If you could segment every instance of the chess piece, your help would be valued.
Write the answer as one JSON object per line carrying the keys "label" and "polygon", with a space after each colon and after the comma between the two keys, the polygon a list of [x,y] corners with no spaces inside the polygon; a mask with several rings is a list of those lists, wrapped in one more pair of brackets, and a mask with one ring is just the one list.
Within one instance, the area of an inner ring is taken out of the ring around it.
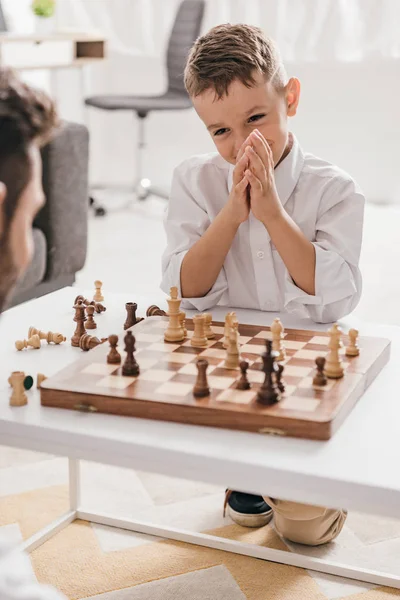
{"label": "chess piece", "polygon": [[12,394],[10,398],[10,406],[14,406],[14,407],[26,405],[28,401],[25,393],[24,386],[25,373],[21,371],[16,371],[11,374],[8,380],[13,389]]}
{"label": "chess piece", "polygon": [[125,320],[124,326],[124,330],[126,330],[143,320],[143,318],[140,318],[136,317],[137,305],[137,303],[128,302],[125,306],[127,313],[126,322]]}
{"label": "chess piece", "polygon": [[239,336],[237,328],[232,327],[230,331],[229,343],[227,349],[226,356],[224,364],[225,368],[231,369],[235,369],[239,367]]}
{"label": "chess piece", "polygon": [[191,340],[191,346],[199,348],[203,348],[208,346],[208,342],[207,338],[205,334],[205,320],[203,314],[197,314],[193,316],[194,331]]}
{"label": "chess piece", "polygon": [[156,305],[153,305],[149,306],[146,312],[146,316],[148,317],[155,316],[168,316],[166,311],[165,311],[161,309],[157,306]]}
{"label": "chess piece", "polygon": [[97,325],[93,317],[95,310],[95,309],[94,305],[89,305],[87,306],[86,307],[87,321],[84,328],[88,329],[96,329]]}
{"label": "chess piece", "polygon": [[99,314],[106,311],[106,307],[102,304],[98,302],[88,300],[81,295],[78,295],[75,300],[75,305],[80,300],[82,300],[83,304],[85,304],[85,306],[93,305],[95,307],[95,311],[98,315]]}
{"label": "chess piece", "polygon": [[225,318],[224,337],[222,343],[223,347],[227,349],[229,344],[230,334],[230,330],[233,326],[233,328],[238,328],[238,323],[236,315],[237,314],[233,311],[226,314]]}
{"label": "chess piece", "polygon": [[57,345],[62,343],[66,341],[66,337],[60,333],[46,332],[41,331],[32,326],[28,329],[28,337],[35,335],[39,335],[40,340],[46,340],[48,344],[53,343]]}
{"label": "chess piece", "polygon": [[75,310],[75,315],[73,320],[77,323],[75,331],[71,339],[71,345],[75,347],[79,347],[79,340],[86,332],[84,325],[85,320],[86,322],[85,310],[85,306],[81,300],[78,300],[78,303],[73,307]]}
{"label": "chess piece", "polygon": [[170,298],[167,300],[169,308],[168,314],[169,316],[169,321],[168,326],[164,334],[164,340],[167,342],[179,342],[185,340],[184,330],[181,324],[180,319],[180,309],[181,299],[178,298],[178,287],[171,287],[170,292]]}
{"label": "chess piece", "polygon": [[324,370],[326,361],[325,357],[321,356],[315,359],[316,367],[317,369],[313,379],[313,385],[316,386],[321,387],[326,385],[327,383],[327,379],[324,373]]}
{"label": "chess piece", "polygon": [[277,361],[281,361],[285,360],[286,356],[285,349],[283,345],[283,337],[284,329],[281,322],[277,316],[274,320],[271,326],[272,340],[272,349],[278,353]]}
{"label": "chess piece", "polygon": [[280,400],[279,391],[273,377],[273,373],[275,373],[274,362],[279,354],[272,350],[272,343],[270,340],[266,340],[266,350],[262,355],[263,365],[262,370],[265,374],[265,379],[257,394],[257,401],[261,404],[269,406],[274,404]]}
{"label": "chess piece", "polygon": [[348,333],[349,341],[350,339],[349,344],[346,348],[346,353],[345,351],[346,356],[350,357],[354,357],[359,355],[360,351],[359,352],[359,347],[357,343],[358,334],[358,330],[351,328]]}
{"label": "chess piece", "polygon": [[15,342],[15,346],[18,351],[20,351],[25,348],[31,347],[35,349],[39,349],[41,348],[41,344],[39,335],[36,334],[31,336],[28,340],[19,340]]}
{"label": "chess piece", "polygon": [[285,387],[284,383],[282,379],[284,368],[284,366],[275,362],[275,371],[276,383],[280,393],[284,393],[285,391]]}
{"label": "chess piece", "polygon": [[211,325],[212,321],[212,317],[211,313],[204,313],[205,323],[205,334],[207,338],[207,339],[211,339],[215,338],[215,332],[212,330]]}
{"label": "chess piece", "polygon": [[341,359],[339,355],[339,350],[342,345],[341,340],[342,331],[336,322],[328,332],[330,337],[328,346],[330,350],[326,358],[325,366],[324,370],[324,374],[329,378],[337,379],[343,377],[344,372]]}
{"label": "chess piece", "polygon": [[179,318],[180,323],[183,329],[183,331],[185,338],[187,337],[188,333],[186,327],[186,314],[184,311],[180,311]]}
{"label": "chess piece", "polygon": [[37,376],[37,380],[36,385],[37,389],[40,389],[41,385],[47,378],[44,374],[38,373]]}
{"label": "chess piece", "polygon": [[108,339],[110,346],[110,351],[108,355],[107,356],[107,363],[110,364],[120,364],[121,362],[121,356],[117,349],[118,341],[118,336],[116,335],[110,335]]}
{"label": "chess piece", "polygon": [[140,372],[139,366],[135,359],[134,355],[135,349],[135,344],[136,340],[131,331],[128,331],[124,339],[125,345],[125,350],[127,354],[126,359],[122,368],[122,374],[125,376],[138,376]]}
{"label": "chess piece", "polygon": [[198,373],[195,385],[193,389],[193,395],[198,398],[205,397],[210,395],[210,390],[208,385],[206,372],[208,367],[208,361],[205,359],[198,359],[196,363]]}
{"label": "chess piece", "polygon": [[28,375],[29,376],[25,376],[24,381],[23,380],[24,389],[28,391],[29,390],[32,388],[34,381],[32,376]]}
{"label": "chess piece", "polygon": [[102,289],[101,289],[103,284],[102,281],[98,280],[97,279],[94,283],[95,287],[95,293],[93,297],[93,300],[96,302],[100,302],[104,301],[104,298],[102,294]]}
{"label": "chess piece", "polygon": [[240,378],[236,384],[236,389],[241,390],[247,390],[251,388],[251,385],[247,377],[247,372],[249,365],[248,361],[244,360],[242,361],[241,361],[239,365],[241,373],[241,377]]}
{"label": "chess piece", "polygon": [[105,342],[109,338],[102,338],[100,339],[96,337],[90,336],[89,334],[85,333],[80,338],[78,346],[84,351],[88,351]]}

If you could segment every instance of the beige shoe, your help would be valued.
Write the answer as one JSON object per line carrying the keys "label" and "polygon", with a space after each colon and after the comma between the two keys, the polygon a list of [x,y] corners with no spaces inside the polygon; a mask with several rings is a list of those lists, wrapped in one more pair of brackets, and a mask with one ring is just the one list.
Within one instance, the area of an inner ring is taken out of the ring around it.
{"label": "beige shoe", "polygon": [[264,526],[269,523],[273,515],[273,511],[270,506],[266,503],[263,497],[245,493],[227,490],[225,495],[224,510],[224,517],[227,513],[235,523],[242,526],[256,528]]}

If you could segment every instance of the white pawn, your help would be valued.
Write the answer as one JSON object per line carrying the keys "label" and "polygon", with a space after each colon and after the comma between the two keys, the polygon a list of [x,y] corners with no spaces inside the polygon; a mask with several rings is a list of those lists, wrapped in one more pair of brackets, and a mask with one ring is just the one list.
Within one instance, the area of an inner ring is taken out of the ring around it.
{"label": "white pawn", "polygon": [[285,349],[283,345],[283,337],[284,329],[282,323],[278,317],[274,319],[274,320],[271,326],[272,340],[272,350],[277,352],[278,356],[276,357],[276,361],[284,361],[286,357],[286,353]]}
{"label": "white pawn", "polygon": [[198,314],[193,316],[194,330],[193,334],[191,338],[191,346],[201,348],[208,347],[208,342],[207,338],[205,334],[205,319],[203,314]]}
{"label": "white pawn", "polygon": [[8,380],[13,389],[13,392],[10,398],[10,406],[23,406],[27,404],[27,397],[25,393],[24,383],[25,377],[25,372],[17,371],[12,373]]}
{"label": "white pawn", "polygon": [[103,284],[102,281],[98,280],[97,279],[94,283],[95,287],[95,293],[93,297],[93,300],[96,302],[101,302],[105,299],[104,298],[102,294],[102,290],[101,289]]}
{"label": "white pawn", "polygon": [[215,336],[215,334],[211,327],[212,320],[212,316],[211,313],[204,313],[205,321],[205,332],[207,339],[213,339]]}
{"label": "white pawn", "polygon": [[324,370],[324,374],[329,378],[337,379],[343,377],[344,372],[341,359],[339,355],[339,350],[342,345],[341,340],[342,331],[338,324],[334,324],[328,332],[330,336],[330,340],[328,346],[330,350],[326,358],[325,366]]}
{"label": "white pawn", "polygon": [[358,330],[354,329],[350,329],[348,333],[348,336],[350,341],[348,346],[347,346],[345,354],[349,357],[354,357],[359,355],[360,351],[359,352],[359,347],[357,343],[358,334]]}

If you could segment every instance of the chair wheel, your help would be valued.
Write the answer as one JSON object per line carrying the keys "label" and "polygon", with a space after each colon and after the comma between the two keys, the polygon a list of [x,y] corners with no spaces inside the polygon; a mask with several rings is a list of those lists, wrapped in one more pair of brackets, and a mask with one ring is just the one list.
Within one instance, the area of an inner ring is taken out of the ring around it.
{"label": "chair wheel", "polygon": [[106,214],[106,210],[102,207],[98,207],[96,208],[95,209],[95,216],[105,216]]}

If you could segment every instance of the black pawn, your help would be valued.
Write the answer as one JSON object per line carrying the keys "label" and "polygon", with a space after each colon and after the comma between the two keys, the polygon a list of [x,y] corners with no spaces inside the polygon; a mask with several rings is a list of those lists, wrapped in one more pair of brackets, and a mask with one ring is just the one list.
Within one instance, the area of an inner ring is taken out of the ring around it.
{"label": "black pawn", "polygon": [[313,379],[313,385],[318,386],[325,386],[327,383],[327,379],[324,373],[325,364],[326,360],[325,357],[317,357],[315,360],[317,371]]}
{"label": "black pawn", "polygon": [[128,376],[138,376],[140,372],[139,366],[135,359],[134,355],[135,349],[135,338],[130,330],[128,331],[124,339],[125,345],[125,350],[127,354],[126,359],[122,368],[122,374]]}
{"label": "black pawn", "polygon": [[241,361],[239,366],[241,371],[241,376],[239,380],[236,385],[236,389],[241,390],[247,390],[251,388],[251,385],[247,377],[247,372],[249,365],[248,361],[244,360],[242,361]]}
{"label": "black pawn", "polygon": [[208,384],[206,372],[208,367],[208,361],[205,359],[198,359],[196,363],[198,373],[195,385],[193,389],[193,395],[196,397],[205,397],[210,395],[210,390]]}
{"label": "black pawn", "polygon": [[274,362],[278,353],[272,350],[272,343],[270,340],[266,340],[266,352],[262,354],[263,366],[262,370],[265,374],[265,379],[257,394],[257,398],[258,402],[264,405],[272,405],[279,401],[279,391],[277,386],[274,381],[273,376],[276,372]]}

